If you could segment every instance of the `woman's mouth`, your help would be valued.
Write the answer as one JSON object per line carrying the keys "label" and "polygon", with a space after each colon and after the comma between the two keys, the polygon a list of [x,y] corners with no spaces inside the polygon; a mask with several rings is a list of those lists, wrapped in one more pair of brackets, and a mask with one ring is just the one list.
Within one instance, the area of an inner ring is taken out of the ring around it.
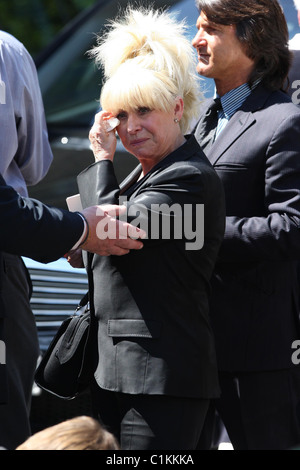
{"label": "woman's mouth", "polygon": [[147,141],[149,139],[144,138],[142,139],[136,139],[130,142],[130,145],[135,146],[137,146]]}

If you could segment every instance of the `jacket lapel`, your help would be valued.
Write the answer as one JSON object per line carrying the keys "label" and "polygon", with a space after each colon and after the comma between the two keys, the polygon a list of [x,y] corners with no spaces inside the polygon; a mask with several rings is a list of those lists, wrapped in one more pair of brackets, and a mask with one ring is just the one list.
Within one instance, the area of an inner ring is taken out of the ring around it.
{"label": "jacket lapel", "polygon": [[162,169],[178,161],[182,161],[190,158],[194,153],[199,152],[199,145],[194,135],[188,135],[185,143],[181,146],[155,165],[146,175],[139,179],[142,171],[142,167],[140,163],[132,172],[120,185],[120,195],[126,193],[126,196],[130,197],[137,189],[145,184],[147,180],[151,178],[154,173],[158,172]]}
{"label": "jacket lapel", "polygon": [[217,139],[214,143],[209,150],[207,155],[210,161],[214,166],[217,162],[233,143],[250,127],[256,122],[255,118],[251,112],[244,112],[240,110],[235,113],[226,126],[226,130],[222,131]]}
{"label": "jacket lapel", "polygon": [[121,182],[120,187],[120,195],[122,194],[131,186],[136,182],[141,174],[142,170],[141,164],[138,164],[136,168]]}
{"label": "jacket lapel", "polygon": [[204,137],[204,132],[206,127],[205,120],[206,118],[209,114],[209,109],[213,104],[214,99],[206,99],[202,105],[201,112],[201,116],[194,129],[193,133],[198,141],[200,143]]}
{"label": "jacket lapel", "polygon": [[259,85],[246,100],[240,109],[234,115],[227,124],[225,129],[221,132],[217,139],[208,151],[207,156],[211,163],[215,165],[225,152],[256,122],[255,112],[263,107],[266,101],[272,92],[266,89],[261,85]]}

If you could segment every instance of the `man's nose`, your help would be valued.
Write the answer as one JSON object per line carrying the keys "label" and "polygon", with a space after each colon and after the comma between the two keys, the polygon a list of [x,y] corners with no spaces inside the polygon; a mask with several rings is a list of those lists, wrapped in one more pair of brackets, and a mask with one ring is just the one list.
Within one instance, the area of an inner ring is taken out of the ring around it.
{"label": "man's nose", "polygon": [[199,47],[205,47],[207,44],[207,42],[204,36],[203,37],[203,33],[200,29],[195,36],[192,41],[192,46],[196,48]]}

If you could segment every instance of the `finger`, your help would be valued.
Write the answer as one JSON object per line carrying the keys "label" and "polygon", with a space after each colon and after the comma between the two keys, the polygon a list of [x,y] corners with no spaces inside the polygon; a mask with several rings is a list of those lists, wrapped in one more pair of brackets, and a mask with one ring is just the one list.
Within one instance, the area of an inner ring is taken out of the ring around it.
{"label": "finger", "polygon": [[137,227],[126,222],[124,222],[119,220],[118,219],[116,228],[117,230],[117,238],[120,239],[125,239],[129,238],[138,239],[142,239],[146,238],[147,235],[145,231]]}
{"label": "finger", "polygon": [[119,248],[131,250],[134,249],[134,250],[138,250],[142,249],[144,245],[143,244],[141,241],[128,238],[129,239],[119,240],[116,246]]}
{"label": "finger", "polygon": [[118,227],[117,229],[118,239],[128,239],[126,238],[133,239],[137,239],[142,238],[143,233],[138,227],[131,225],[127,223],[123,223],[121,222]]}
{"label": "finger", "polygon": [[129,249],[124,249],[120,247],[116,247],[114,253],[111,253],[115,256],[122,256],[127,254],[131,252],[130,251]]}
{"label": "finger", "polygon": [[97,206],[103,211],[103,215],[107,214],[113,217],[117,217],[115,216],[126,214],[127,209],[125,205],[120,205],[122,206],[116,205],[111,205],[107,204],[105,205]]}
{"label": "finger", "polygon": [[94,121],[94,125],[98,125],[97,126],[100,124],[101,124],[103,117],[106,113],[103,110],[99,112],[95,115]]}
{"label": "finger", "polygon": [[133,238],[137,238],[144,239],[147,235],[145,231],[122,220],[117,220],[116,217],[126,214],[127,210],[126,206],[110,205],[102,205],[97,207],[96,215],[101,216],[107,216],[107,231],[111,231],[115,236],[110,236],[109,234],[105,234],[105,237],[112,238],[118,238],[127,239],[128,237]]}
{"label": "finger", "polygon": [[116,256],[120,256],[128,254],[130,251],[129,249],[118,247],[120,246],[115,246],[109,250],[101,250],[98,252],[96,253],[102,256],[108,256],[112,255]]}

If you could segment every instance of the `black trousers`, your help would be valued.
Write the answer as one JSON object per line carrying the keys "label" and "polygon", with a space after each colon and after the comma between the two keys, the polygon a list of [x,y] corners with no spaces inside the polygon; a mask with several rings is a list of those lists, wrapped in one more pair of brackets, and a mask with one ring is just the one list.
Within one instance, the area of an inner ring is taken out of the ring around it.
{"label": "black trousers", "polygon": [[122,450],[194,450],[200,436],[209,404],[209,400],[194,399],[152,395],[131,395],[107,391],[99,388],[96,383],[92,387],[92,401],[95,416],[107,430],[113,433],[118,440]]}
{"label": "black trousers", "polygon": [[31,286],[29,282],[27,270],[19,256],[4,254],[5,274],[3,281],[3,298],[6,310],[6,316],[4,320],[4,328],[6,351],[6,367],[8,382],[8,403],[0,405],[0,445],[10,450],[14,449],[28,438],[31,433],[29,416],[30,412],[32,389],[39,350],[38,335],[34,316],[32,312],[29,299]]}
{"label": "black trousers", "polygon": [[216,414],[212,412],[213,405],[225,426],[234,449],[239,450],[288,450],[300,444],[300,367],[295,367],[287,370],[239,373],[221,372],[220,376],[221,398],[212,402],[201,437],[199,449],[204,448],[203,442],[209,444],[213,428],[211,419],[215,419]]}

